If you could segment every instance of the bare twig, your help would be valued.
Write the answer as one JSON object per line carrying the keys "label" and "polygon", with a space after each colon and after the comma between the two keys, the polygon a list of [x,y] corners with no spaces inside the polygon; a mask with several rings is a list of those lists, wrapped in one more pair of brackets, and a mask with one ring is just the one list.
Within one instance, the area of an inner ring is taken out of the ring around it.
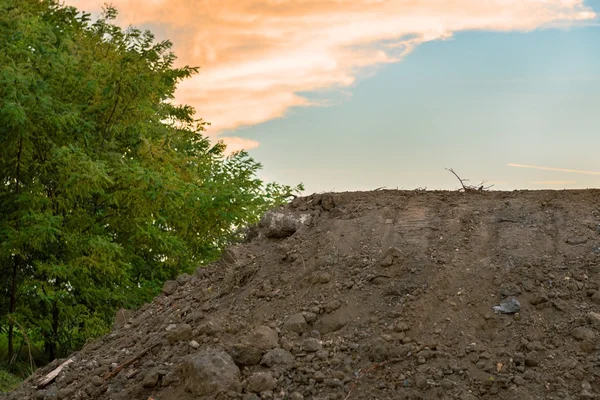
{"label": "bare twig", "polygon": [[445,169],[453,174],[459,181],[462,187],[462,190],[466,192],[483,191],[487,190],[494,186],[495,185],[486,185],[486,181],[482,181],[479,185],[466,185],[465,182],[468,182],[468,179],[464,179],[459,176],[452,168],[445,168]]}
{"label": "bare twig", "polygon": [[115,368],[112,372],[108,373],[103,377],[104,381],[107,381],[114,377],[124,368],[132,364],[136,361],[138,360],[151,350],[156,347],[160,344],[160,342],[156,342],[141,352],[136,356],[126,361],[120,365]]}

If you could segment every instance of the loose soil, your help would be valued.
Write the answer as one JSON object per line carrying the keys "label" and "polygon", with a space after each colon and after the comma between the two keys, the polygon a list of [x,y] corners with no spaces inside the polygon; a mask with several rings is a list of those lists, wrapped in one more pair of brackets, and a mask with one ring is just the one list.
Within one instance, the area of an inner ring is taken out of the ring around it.
{"label": "loose soil", "polygon": [[[600,399],[600,190],[580,191],[455,192],[389,191],[321,194],[298,198],[286,206],[268,213],[260,225],[248,229],[248,242],[229,248],[220,261],[166,283],[162,294],[137,311],[119,311],[113,332],[84,346],[51,384],[39,385],[39,380],[66,360],[58,360],[37,372],[7,399],[110,399],[114,400],[269,399],[508,399]],[[521,309],[512,314],[495,313],[494,306],[515,298]]]}

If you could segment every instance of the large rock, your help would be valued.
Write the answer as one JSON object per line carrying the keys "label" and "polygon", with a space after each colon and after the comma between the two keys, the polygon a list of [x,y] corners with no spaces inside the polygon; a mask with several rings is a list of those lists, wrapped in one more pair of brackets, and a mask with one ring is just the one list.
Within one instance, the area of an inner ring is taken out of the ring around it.
{"label": "large rock", "polygon": [[295,361],[295,357],[288,351],[284,349],[280,348],[275,348],[266,353],[262,359],[261,364],[267,367],[272,368],[276,370],[282,370],[286,371],[292,368]]}
{"label": "large rock", "polygon": [[279,340],[277,332],[270,328],[266,326],[259,326],[243,339],[243,343],[249,345],[253,346],[259,350],[264,352],[272,349],[278,346],[278,342]]}
{"label": "large rock", "polygon": [[215,398],[219,393],[235,392],[240,393],[242,389],[242,385],[240,379],[240,371],[229,354],[221,350],[209,348],[201,352],[187,356],[183,359],[182,366],[182,374],[186,390],[196,396],[204,396],[210,398]]}
{"label": "large rock", "polygon": [[246,390],[250,392],[257,393],[275,389],[277,387],[277,383],[273,376],[268,372],[255,372],[248,378]]}
{"label": "large rock", "polygon": [[343,309],[338,309],[337,311],[331,314],[325,315],[318,320],[315,324],[315,328],[322,334],[331,333],[343,328],[345,326],[350,322],[347,311]]}
{"label": "large rock", "polygon": [[299,334],[303,333],[307,329],[308,325],[305,318],[302,313],[294,314],[287,318],[283,325],[283,329],[289,331]]}
{"label": "large rock", "polygon": [[236,364],[244,366],[256,365],[261,362],[262,354],[261,350],[251,345],[242,343],[238,343],[231,346],[228,350],[228,352],[234,360]]}
{"label": "large rock", "polygon": [[266,237],[271,238],[283,238],[288,237],[295,233],[302,225],[307,222],[310,217],[309,214],[297,216],[274,211],[270,211],[265,213],[258,225]]}
{"label": "large rock", "polygon": [[179,285],[178,281],[173,280],[169,280],[164,283],[162,291],[165,295],[169,296],[175,293]]}

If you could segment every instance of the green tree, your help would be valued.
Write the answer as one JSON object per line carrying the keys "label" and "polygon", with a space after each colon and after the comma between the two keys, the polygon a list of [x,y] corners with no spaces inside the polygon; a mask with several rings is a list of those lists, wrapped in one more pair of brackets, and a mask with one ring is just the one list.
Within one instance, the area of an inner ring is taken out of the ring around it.
{"label": "green tree", "polygon": [[118,12],[109,6],[97,22],[72,7],[66,7],[53,0],[0,0],[0,189],[0,272],[7,278],[0,287],[6,301],[0,301],[0,332],[4,329],[8,338],[8,358],[13,358],[16,326],[22,326],[44,343],[48,360],[79,346],[87,339],[104,333],[118,307],[134,307],[154,296],[164,281],[214,259],[235,236],[236,227],[255,222],[265,210],[283,202],[302,187],[266,184],[255,176],[261,166],[243,151],[225,158],[223,143],[212,144],[202,133],[207,123],[194,118],[194,108],[171,104],[177,83],[198,72],[197,67],[174,67],[175,58],[169,41],[156,42],[151,32],[130,28],[124,31],[113,23]]}

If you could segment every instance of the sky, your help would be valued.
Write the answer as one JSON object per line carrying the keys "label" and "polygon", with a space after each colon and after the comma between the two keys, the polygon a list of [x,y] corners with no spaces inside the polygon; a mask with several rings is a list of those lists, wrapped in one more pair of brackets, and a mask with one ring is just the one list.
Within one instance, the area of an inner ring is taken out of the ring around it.
{"label": "sky", "polygon": [[[485,180],[497,190],[530,189],[566,189],[600,187],[600,47],[600,0],[111,0],[120,13],[118,24],[152,30],[159,39],[171,39],[180,65],[200,66],[199,74],[179,85],[175,101],[195,106],[198,116],[212,123],[206,134],[215,140],[223,140],[231,151],[243,148],[265,166],[260,174],[263,179],[291,185],[303,182],[307,192],[370,190],[382,187],[393,189],[457,189],[460,183],[444,168],[451,168],[474,185]],[[66,4],[96,14],[105,0],[66,0]]]}

